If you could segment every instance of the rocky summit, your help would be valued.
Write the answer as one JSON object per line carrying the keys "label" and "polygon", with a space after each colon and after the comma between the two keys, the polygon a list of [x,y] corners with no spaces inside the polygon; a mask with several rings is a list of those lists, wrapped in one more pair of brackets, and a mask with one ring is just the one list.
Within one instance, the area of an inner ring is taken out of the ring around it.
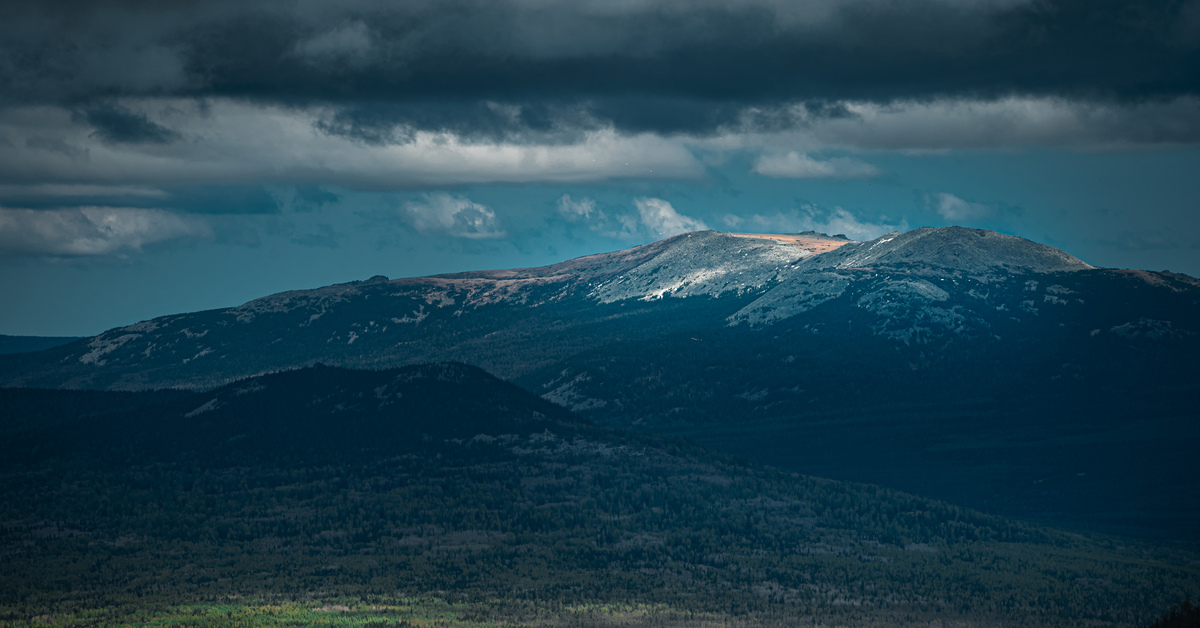
{"label": "rocky summit", "polygon": [[838,269],[909,266],[921,270],[936,269],[961,275],[989,276],[1004,272],[1027,273],[1067,272],[1095,268],[1065,252],[1050,246],[988,230],[957,227],[921,228],[904,233],[893,232],[868,242],[854,242],[822,256],[807,260],[805,268]]}

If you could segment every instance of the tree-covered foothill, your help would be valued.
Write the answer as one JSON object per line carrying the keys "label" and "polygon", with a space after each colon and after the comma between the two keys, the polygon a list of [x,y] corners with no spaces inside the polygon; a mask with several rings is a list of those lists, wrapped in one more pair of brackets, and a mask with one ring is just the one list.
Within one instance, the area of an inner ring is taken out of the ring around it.
{"label": "tree-covered foothill", "polygon": [[469,366],[444,364],[385,371],[356,371],[319,367],[253,378],[206,393],[134,394],[0,390],[3,460],[0,464],[0,618],[9,625],[256,625],[652,625],[896,625],[938,621],[973,625],[1130,626],[1148,621],[1171,603],[1200,591],[1200,564],[1189,549],[1058,532],[866,484],[836,482],[751,464],[679,439],[607,430]]}
{"label": "tree-covered foothill", "polygon": [[1200,628],[1200,607],[1192,603],[1189,599],[1185,598],[1180,604],[1173,606],[1164,614],[1152,623],[1142,628]]}

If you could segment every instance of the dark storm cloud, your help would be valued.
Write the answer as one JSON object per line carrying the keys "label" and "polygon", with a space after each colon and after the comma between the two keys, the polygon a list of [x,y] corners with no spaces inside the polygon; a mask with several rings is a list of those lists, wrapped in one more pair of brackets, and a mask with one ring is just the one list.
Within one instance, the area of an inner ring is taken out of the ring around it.
{"label": "dark storm cloud", "polygon": [[[169,208],[189,213],[220,214],[276,214],[280,212],[279,202],[262,185],[179,185],[160,188],[147,188],[83,185],[40,185],[28,186],[0,185],[0,207],[42,210],[52,210],[77,207]],[[305,209],[318,209],[325,204],[338,201],[338,197],[315,186],[295,186],[296,204]]]}
{"label": "dark storm cloud", "polygon": [[[402,141],[412,129],[431,129],[496,139],[554,135],[609,122],[621,130],[695,134],[747,123],[743,110],[772,111],[787,103],[997,98],[1014,95],[1122,103],[1172,99],[1200,93],[1200,10],[1196,1],[1055,0],[974,2],[846,0],[804,3],[655,1],[612,3],[460,0],[454,2],[242,3],[45,2],[0,9],[0,91],[9,103],[86,103],[116,96],[222,96],[293,105],[331,104],[340,109],[323,124],[326,131],[371,142]],[[765,115],[752,121],[772,128],[794,122],[785,116]],[[809,115],[838,114],[817,104]]]}
{"label": "dark storm cloud", "polygon": [[[562,102],[557,96],[513,105],[490,101],[451,100],[354,104],[340,108],[317,125],[320,130],[373,145],[383,145],[411,141],[416,132],[423,130],[446,132],[469,141],[507,142],[571,143],[580,141],[584,133],[612,125],[629,133],[700,134],[738,124],[746,117],[743,105],[725,101],[701,100],[677,96],[631,95],[622,97],[593,96],[576,103]],[[781,111],[762,111],[751,120],[755,129],[794,128],[797,117]],[[825,109],[812,107],[813,115],[825,115]]]}
{"label": "dark storm cloud", "polygon": [[32,209],[58,209],[66,207],[93,206],[104,207],[153,208],[161,206],[168,193],[155,189],[115,186],[8,185],[0,184],[0,207]]}
{"label": "dark storm cloud", "polygon": [[93,127],[95,135],[106,142],[138,144],[168,144],[179,139],[179,134],[150,120],[146,115],[115,105],[101,105],[88,108],[76,114],[76,121],[85,123]]}
{"label": "dark storm cloud", "polygon": [[376,146],[407,142],[412,140],[416,132],[423,130],[447,132],[469,141],[509,142],[521,141],[575,142],[579,140],[582,132],[600,127],[599,121],[579,106],[564,106],[547,102],[532,103],[521,106],[507,106],[492,102],[455,100],[423,101],[376,102],[347,105],[318,121],[317,128],[325,132]]}

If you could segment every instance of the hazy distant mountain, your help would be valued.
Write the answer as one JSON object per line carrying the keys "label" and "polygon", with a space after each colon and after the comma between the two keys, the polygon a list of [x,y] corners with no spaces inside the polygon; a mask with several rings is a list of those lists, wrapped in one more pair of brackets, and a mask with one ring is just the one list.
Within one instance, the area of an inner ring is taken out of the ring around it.
{"label": "hazy distant mountain", "polygon": [[1153,617],[1170,603],[1200,590],[1196,555],[1127,541],[1097,540],[1015,522],[873,486],[834,482],[744,463],[677,439],[601,429],[557,406],[464,364],[439,364],[368,372],[319,367],[255,377],[207,392],[127,393],[0,389],[0,553],[0,608],[12,609],[9,619],[52,613],[58,625],[124,624],[110,607],[139,613],[212,601],[228,604],[251,600],[369,600],[422,596],[478,602],[491,618],[565,612],[568,625],[613,625],[612,616],[589,616],[593,604],[658,604],[653,625],[729,625],[921,625],[1128,626]]}
{"label": "hazy distant mountain", "polygon": [[77,337],[18,336],[0,335],[0,354],[29,352],[47,349],[81,339]]}
{"label": "hazy distant mountain", "polygon": [[627,425],[682,434],[742,455],[823,476],[881,483],[1002,513],[1117,529],[1185,536],[1200,533],[1200,505],[1173,496],[1195,490],[1200,464],[1192,454],[1200,444],[1194,355],[1200,355],[1200,282],[1183,274],[1098,269],[1052,247],[989,231],[942,227],[890,234],[866,243],[812,234],[767,237],[704,232],[686,234],[644,246],[544,267],[393,280],[384,278],[270,296],[236,307],[153,319],[35,354],[0,357],[0,377],[7,385],[120,389],[216,386],[241,377],[319,362],[365,369],[450,359],[476,365],[606,425]]}

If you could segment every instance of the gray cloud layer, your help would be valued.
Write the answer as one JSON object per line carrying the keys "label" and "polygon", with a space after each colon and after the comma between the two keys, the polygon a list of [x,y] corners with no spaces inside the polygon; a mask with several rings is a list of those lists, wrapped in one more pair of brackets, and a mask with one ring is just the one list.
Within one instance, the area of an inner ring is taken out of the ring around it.
{"label": "gray cloud layer", "polygon": [[1003,0],[963,2],[940,0],[821,0],[803,3],[763,0],[681,2],[674,0],[559,3],[539,0],[353,1],[159,3],[51,1],[9,4],[0,11],[0,93],[9,104],[85,105],[84,116],[115,141],[159,141],[170,136],[114,109],[95,108],[106,99],[121,96],[226,97],[292,105],[326,104],[335,107],[324,128],[366,141],[388,141],[417,129],[499,139],[607,126],[628,132],[705,134],[744,122],[747,107],[773,112],[754,121],[763,130],[797,123],[779,107],[803,101],[810,116],[835,117],[847,113],[835,103],[959,98],[990,100],[1014,95],[1115,103],[1173,100],[1200,92],[1200,4],[1195,0]]}
{"label": "gray cloud layer", "polygon": [[50,211],[17,210],[0,208],[0,256],[26,256],[86,257],[141,250],[143,246],[173,239],[212,237],[212,229],[197,217],[181,216],[155,209],[96,207],[84,207],[75,209]]}
{"label": "gray cloud layer", "polygon": [[[48,0],[0,5],[0,205],[10,209],[135,208],[214,213],[271,213],[279,208],[270,186],[327,186],[363,190],[432,189],[488,183],[580,184],[639,179],[699,180],[729,152],[749,152],[755,173],[769,178],[864,179],[888,175],[873,163],[875,151],[1051,146],[1095,150],[1200,143],[1200,0],[582,0],[574,3],[545,0],[295,0],[260,2],[147,3],[140,0]],[[432,201],[406,215],[427,230],[474,238],[503,231],[482,213],[456,213],[448,226]],[[605,233],[633,233],[635,218],[615,215],[591,226]],[[943,215],[966,211],[940,202]]]}

